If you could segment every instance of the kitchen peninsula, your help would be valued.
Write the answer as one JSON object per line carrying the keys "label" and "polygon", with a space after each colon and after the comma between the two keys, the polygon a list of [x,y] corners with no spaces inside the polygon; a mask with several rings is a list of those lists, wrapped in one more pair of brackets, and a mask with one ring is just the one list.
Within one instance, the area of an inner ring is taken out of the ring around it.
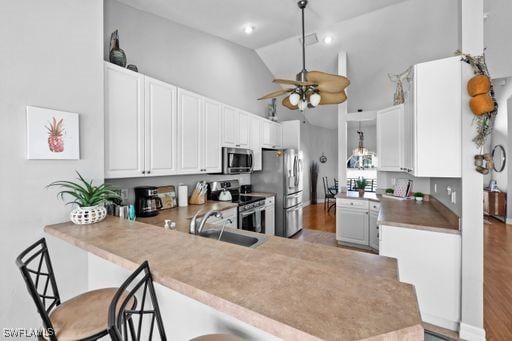
{"label": "kitchen peninsula", "polygon": [[[180,295],[181,306],[172,308],[180,310],[177,319],[186,316],[187,304],[202,304],[218,312],[211,328],[225,330],[223,323],[229,325],[229,331],[259,339],[398,339],[423,340],[423,330],[414,286],[397,281],[396,261],[390,258],[327,247],[318,247],[309,243],[269,236],[266,242],[254,249],[243,247],[138,222],[132,222],[114,217],[108,217],[103,221],[94,225],[77,226],[69,222],[45,227],[47,233],[90,252],[89,285],[94,282],[95,272],[104,272],[99,277],[104,278],[116,271],[126,275],[145,259],[149,261],[155,281],[160,284],[158,293],[168,330],[179,330],[181,324],[170,316],[165,316],[170,309],[164,296]],[[201,318],[192,314],[186,323],[198,322]]]}

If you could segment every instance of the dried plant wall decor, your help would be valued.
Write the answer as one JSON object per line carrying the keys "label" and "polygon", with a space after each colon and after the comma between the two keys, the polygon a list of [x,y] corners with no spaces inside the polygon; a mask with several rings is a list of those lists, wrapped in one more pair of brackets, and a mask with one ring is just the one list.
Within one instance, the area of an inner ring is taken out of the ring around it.
{"label": "dried plant wall decor", "polygon": [[469,80],[467,87],[468,93],[471,97],[469,105],[475,116],[474,123],[477,127],[477,135],[473,138],[473,142],[480,148],[483,149],[487,139],[491,133],[494,126],[495,118],[498,112],[498,104],[496,100],[495,94],[490,75],[485,60],[485,55],[477,56],[472,56],[468,54],[463,54],[460,50],[455,53],[461,55],[463,61],[469,64],[473,69],[475,76]]}

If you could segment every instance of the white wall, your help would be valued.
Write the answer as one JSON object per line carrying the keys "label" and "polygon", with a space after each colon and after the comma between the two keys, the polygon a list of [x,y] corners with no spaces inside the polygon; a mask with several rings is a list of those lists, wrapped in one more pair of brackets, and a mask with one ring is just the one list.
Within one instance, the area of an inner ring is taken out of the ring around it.
{"label": "white wall", "polygon": [[[15,258],[20,251],[44,235],[43,226],[68,220],[70,208],[57,199],[54,190],[48,190],[44,188],[50,181],[73,178],[75,169],[98,183],[103,179],[104,142],[103,129],[103,77],[102,64],[103,8],[101,0],[50,0],[40,1],[18,0],[0,2],[0,70],[3,80],[0,84],[0,133],[1,138],[0,157],[1,161],[0,174],[2,193],[0,197],[1,216],[0,225],[0,257],[2,272],[0,283],[0,315],[1,327],[17,327],[36,328],[42,325],[15,263]],[[26,160],[26,120],[25,109],[27,105],[39,106],[80,113],[80,129],[81,157],[80,161]],[[85,253],[68,244],[49,237],[49,247],[61,295],[65,299],[87,289],[87,258]]]}
{"label": "white wall", "polygon": [[[509,139],[508,128],[508,105],[507,103],[508,99],[512,97],[512,77],[493,80],[496,97],[498,104],[498,114],[495,121],[495,125],[490,139],[491,145],[490,151],[497,145],[502,145],[505,149],[507,156],[509,155],[510,148],[508,140]],[[508,165],[506,162],[503,172],[491,172],[491,178],[497,181],[498,188],[503,191],[507,191],[508,187]],[[485,185],[489,185],[486,182]]]}
{"label": "white wall", "polygon": [[[328,177],[329,184],[333,185],[334,178],[337,178],[338,161],[337,150],[337,129],[328,129],[315,126],[304,122],[301,126],[301,149],[304,155],[304,194],[303,199],[305,203],[311,200],[311,195],[310,166],[313,161],[317,162],[319,166],[319,171],[317,187],[317,199],[323,199],[324,195],[322,177]],[[320,163],[319,160],[323,152],[327,158],[327,163]]]}
{"label": "white wall", "polygon": [[490,73],[493,78],[500,78],[512,76],[512,63],[509,61],[512,54],[512,45],[509,38],[512,36],[512,21],[510,17],[512,12],[512,1],[508,0],[485,0],[485,11],[488,15],[484,23],[484,35],[486,51],[486,57]]}
{"label": "white wall", "polygon": [[140,72],[160,80],[173,84],[259,115],[264,115],[267,102],[256,99],[278,87],[272,83],[272,75],[255,51],[202,32],[198,31],[163,18],[125,5],[113,0],[105,0],[105,43],[104,48],[105,60],[108,60],[110,33],[119,28],[120,46],[127,55],[128,63],[137,65]]}
{"label": "white wall", "polygon": [[[451,56],[459,47],[458,0],[409,0],[348,20],[331,25],[315,31],[321,36],[326,32],[335,36],[334,44],[327,46],[321,42],[307,47],[306,63],[309,70],[320,70],[337,74],[338,51],[348,51],[348,76],[351,81],[348,91],[348,111],[352,112],[360,108],[366,110],[381,109],[392,105],[395,86],[389,80],[387,74],[401,72],[411,65],[421,62]],[[275,76],[292,79],[301,68],[300,46],[297,36],[256,50]],[[337,106],[323,106],[309,111],[307,115],[311,123],[325,127],[331,127],[337,125]]]}

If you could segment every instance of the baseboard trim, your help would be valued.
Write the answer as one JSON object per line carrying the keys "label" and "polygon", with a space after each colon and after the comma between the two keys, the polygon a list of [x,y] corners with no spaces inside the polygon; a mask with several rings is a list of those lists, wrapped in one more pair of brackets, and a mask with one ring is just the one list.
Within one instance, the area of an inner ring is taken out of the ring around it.
{"label": "baseboard trim", "polygon": [[436,316],[426,313],[422,312],[421,314],[422,316],[422,320],[427,323],[436,326],[455,331],[459,330],[459,322],[450,320],[442,317]]}
{"label": "baseboard trim", "polygon": [[307,206],[311,205],[311,201],[307,201],[303,203],[303,207],[307,207]]}
{"label": "baseboard trim", "polygon": [[486,334],[484,329],[466,324],[461,322],[460,325],[459,337],[463,340],[474,341],[485,341],[486,339]]}
{"label": "baseboard trim", "polygon": [[512,218],[506,218],[506,224],[512,224]]}

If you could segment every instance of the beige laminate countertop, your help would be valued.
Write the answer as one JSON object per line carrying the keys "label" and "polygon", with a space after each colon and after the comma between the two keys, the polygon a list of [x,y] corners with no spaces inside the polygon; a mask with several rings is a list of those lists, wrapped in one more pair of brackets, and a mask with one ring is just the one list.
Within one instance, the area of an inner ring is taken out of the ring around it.
{"label": "beige laminate countertop", "polygon": [[148,224],[164,227],[166,218],[177,223],[177,228],[182,232],[188,232],[189,223],[192,217],[199,211],[203,214],[210,210],[215,210],[222,211],[238,207],[237,203],[214,201],[208,201],[203,205],[189,205],[185,207],[176,207],[169,209],[159,211],[159,214],[153,217],[137,217],[135,220]]}
{"label": "beige laminate countertop", "polygon": [[396,261],[390,258],[362,254],[357,252],[270,236],[267,242],[255,249],[243,247],[142,223],[109,216],[102,222],[91,225],[78,226],[69,222],[45,227],[47,233],[71,243],[96,255],[131,270],[147,259],[151,265],[154,278],[158,283],[283,339],[290,340],[323,339],[350,340],[371,338],[375,340],[423,339],[423,331],[414,287],[396,280]]}
{"label": "beige laminate countertop", "polygon": [[417,202],[414,200],[397,200],[373,193],[365,193],[364,197],[360,197],[358,192],[337,193],[336,198],[349,199],[367,200],[380,202],[380,211],[378,219],[378,224],[433,231],[436,232],[451,233],[460,234],[458,217],[435,198],[431,196],[429,201]]}

